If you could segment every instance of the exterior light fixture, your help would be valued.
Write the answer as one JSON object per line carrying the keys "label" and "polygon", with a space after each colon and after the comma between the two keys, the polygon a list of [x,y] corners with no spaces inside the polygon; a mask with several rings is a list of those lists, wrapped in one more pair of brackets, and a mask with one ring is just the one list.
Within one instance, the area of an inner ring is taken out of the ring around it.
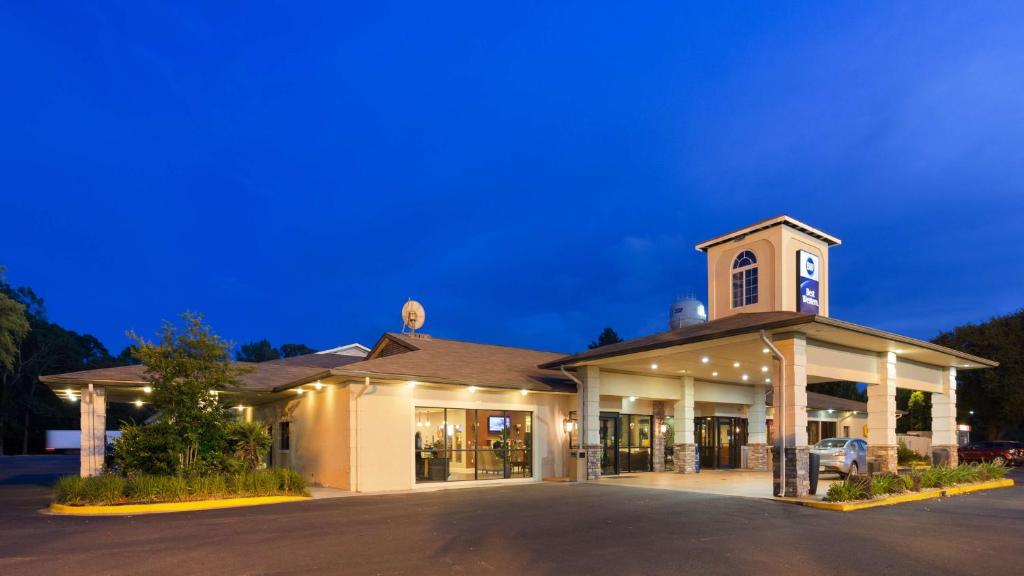
{"label": "exterior light fixture", "polygon": [[713,377],[717,377],[718,376],[718,372],[717,371],[713,371],[712,374]]}
{"label": "exterior light fixture", "polygon": [[314,385],[315,389],[319,391],[320,390],[322,390],[323,386],[323,384],[318,380],[317,380]]}
{"label": "exterior light fixture", "polygon": [[296,393],[300,395],[304,394],[304,389],[300,387],[295,389]]}
{"label": "exterior light fixture", "polygon": [[834,413],[834,409],[829,409],[826,411],[830,414]]}
{"label": "exterior light fixture", "polygon": [[664,434],[666,433],[668,428],[667,424],[663,423],[659,425],[659,428],[661,433]]}
{"label": "exterior light fixture", "polygon": [[658,368],[658,364],[656,363],[652,363],[650,366],[652,370],[657,370]]}
{"label": "exterior light fixture", "polygon": [[564,420],[563,426],[566,433],[569,434],[572,432],[575,427],[575,423],[568,418]]}
{"label": "exterior light fixture", "polygon": [[895,349],[893,352],[896,354],[901,354],[905,351],[901,349]]}
{"label": "exterior light fixture", "polygon": [[153,390],[151,386],[144,386],[143,388],[143,392],[147,394],[148,394],[152,393],[152,389]]}
{"label": "exterior light fixture", "polygon": [[470,386],[469,385],[468,390],[470,393],[474,393],[477,391],[477,387],[475,386]]}
{"label": "exterior light fixture", "polygon": [[767,347],[762,349],[762,353],[767,354],[771,351]]}
{"label": "exterior light fixture", "polygon": [[524,396],[528,395],[528,390],[526,389],[522,389],[520,392],[522,396]]}
{"label": "exterior light fixture", "polygon": [[65,391],[66,396],[70,399],[74,399],[74,396],[73,391],[71,388],[67,388]]}
{"label": "exterior light fixture", "polygon": [[710,362],[710,358],[708,356],[704,356],[700,359],[703,364],[707,364]]}
{"label": "exterior light fixture", "polygon": [[762,366],[761,369],[762,372],[768,372],[769,369],[768,366]]}
{"label": "exterior light fixture", "polygon": [[766,383],[771,383],[771,378],[765,378],[764,381]]}
{"label": "exterior light fixture", "polygon": [[734,361],[733,363],[733,367],[735,368],[739,368],[740,366],[740,362],[738,361]]}
{"label": "exterior light fixture", "polygon": [[244,410],[246,408],[242,405],[237,405],[236,408],[236,410],[240,412]]}
{"label": "exterior light fixture", "polygon": [[630,402],[635,402],[637,399],[637,397],[635,396],[631,396],[628,398]]}
{"label": "exterior light fixture", "polygon": [[972,410],[970,410],[969,413],[969,415],[974,415],[974,411]]}
{"label": "exterior light fixture", "polygon": [[143,404],[143,403],[141,399],[137,399],[133,402],[136,407],[137,408],[141,408]]}
{"label": "exterior light fixture", "polygon": [[407,383],[407,387],[409,388],[413,388],[416,387],[417,383],[416,381],[408,381]]}
{"label": "exterior light fixture", "polygon": [[749,379],[749,375],[747,374],[743,374],[741,377],[742,380],[744,381],[748,381]]}

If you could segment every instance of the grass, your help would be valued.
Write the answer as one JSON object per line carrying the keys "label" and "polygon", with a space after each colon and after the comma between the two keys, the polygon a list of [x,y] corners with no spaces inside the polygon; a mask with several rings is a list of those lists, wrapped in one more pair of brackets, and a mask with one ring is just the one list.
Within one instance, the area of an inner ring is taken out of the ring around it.
{"label": "grass", "polygon": [[189,477],[150,475],[133,475],[126,478],[115,474],[105,474],[93,477],[66,476],[59,479],[55,486],[55,502],[70,505],[107,505],[194,501],[229,498],[284,495],[295,495],[308,496],[305,479],[297,471],[281,468],[274,468],[248,473]]}
{"label": "grass", "polygon": [[961,465],[955,468],[938,467],[904,475],[886,474],[878,474],[871,476],[851,476],[842,481],[833,483],[826,492],[825,500],[831,502],[845,502],[868,499],[903,493],[909,490],[914,491],[933,488],[944,488],[960,484],[971,484],[1004,478],[1008,471],[1008,467],[987,463]]}

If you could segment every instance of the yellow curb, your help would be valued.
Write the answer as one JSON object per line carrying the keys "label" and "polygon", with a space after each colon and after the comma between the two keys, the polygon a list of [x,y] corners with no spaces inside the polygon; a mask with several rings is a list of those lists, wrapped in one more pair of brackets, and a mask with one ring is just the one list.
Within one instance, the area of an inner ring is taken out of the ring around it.
{"label": "yellow curb", "polygon": [[1014,486],[1014,479],[1001,479],[981,483],[958,486],[942,489],[933,489],[923,492],[913,492],[895,495],[880,499],[848,503],[805,500],[777,499],[777,501],[801,505],[818,509],[845,512],[880,507],[910,502],[928,500],[986,490]]}
{"label": "yellow curb", "polygon": [[196,501],[147,504],[105,505],[76,506],[53,503],[48,508],[50,513],[60,515],[91,516],[105,516],[128,515],[195,511],[242,507],[302,501],[313,499],[305,496],[270,496],[266,497],[254,497]]}

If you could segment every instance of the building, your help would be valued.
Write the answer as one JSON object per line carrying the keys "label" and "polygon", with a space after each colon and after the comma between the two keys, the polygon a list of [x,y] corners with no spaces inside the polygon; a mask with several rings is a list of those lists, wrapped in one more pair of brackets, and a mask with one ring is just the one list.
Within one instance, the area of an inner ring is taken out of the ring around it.
{"label": "building", "polygon": [[[579,482],[621,472],[670,470],[687,475],[701,467],[775,468],[776,489],[789,496],[805,495],[808,488],[808,446],[812,439],[839,433],[868,438],[870,456],[884,470],[896,470],[896,388],[932,392],[933,448],[956,463],[956,371],[994,367],[996,362],[926,342],[829,317],[829,249],[840,244],[838,239],[787,216],[780,215],[696,245],[708,257],[708,320],[572,355],[435,338],[420,334],[384,334],[366,355],[316,354],[257,364],[237,396],[240,416],[268,423],[275,438],[271,464],[296,467],[315,483],[356,491],[405,490],[424,484],[457,481],[525,481],[568,476]],[[146,394],[140,366],[47,376],[42,379],[55,390],[82,401],[82,474],[95,474],[102,454],[102,418],[106,401],[131,401]],[[836,379],[867,384],[867,405],[809,393],[806,385]]]}

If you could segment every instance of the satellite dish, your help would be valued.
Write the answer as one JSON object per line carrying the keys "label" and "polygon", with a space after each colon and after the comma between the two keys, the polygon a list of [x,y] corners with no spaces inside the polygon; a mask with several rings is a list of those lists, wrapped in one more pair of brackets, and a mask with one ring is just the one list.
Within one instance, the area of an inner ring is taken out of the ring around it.
{"label": "satellite dish", "polygon": [[424,325],[425,317],[425,311],[423,307],[419,302],[410,299],[402,306],[402,316],[404,328],[408,328],[413,333]]}

